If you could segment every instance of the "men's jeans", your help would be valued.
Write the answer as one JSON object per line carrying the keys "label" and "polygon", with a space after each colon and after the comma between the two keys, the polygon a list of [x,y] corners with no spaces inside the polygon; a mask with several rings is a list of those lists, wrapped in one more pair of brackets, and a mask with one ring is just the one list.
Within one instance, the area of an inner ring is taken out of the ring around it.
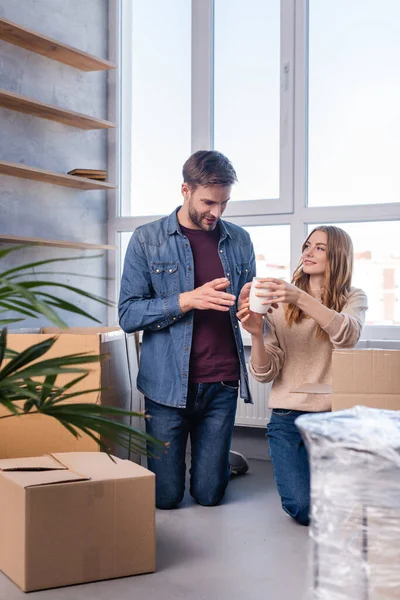
{"label": "men's jeans", "polygon": [[269,444],[269,450],[274,472],[274,477],[281,499],[283,509],[300,524],[309,525],[310,499],[310,472],[308,454],[300,433],[294,422],[297,417],[307,413],[300,411],[277,409],[273,409],[270,422],[267,427],[267,437]]}
{"label": "men's jeans", "polygon": [[156,476],[156,504],[158,508],[168,509],[176,507],[181,501],[184,495],[186,470],[185,457],[188,436],[190,435],[191,445],[190,493],[199,504],[206,506],[216,505],[223,498],[229,479],[229,454],[235,419],[238,390],[238,381],[230,382],[189,384],[186,408],[183,409],[162,405],[145,398],[146,413],[152,418],[146,419],[146,429],[149,434],[170,444],[163,454],[148,459],[148,467]]}

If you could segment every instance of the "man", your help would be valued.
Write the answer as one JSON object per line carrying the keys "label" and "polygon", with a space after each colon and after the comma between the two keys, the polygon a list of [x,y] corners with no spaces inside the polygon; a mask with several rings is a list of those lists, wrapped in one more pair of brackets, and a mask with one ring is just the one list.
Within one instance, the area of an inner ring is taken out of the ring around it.
{"label": "man", "polygon": [[182,205],[167,217],[137,228],[130,241],[126,254],[119,306],[120,325],[127,333],[144,329],[141,357],[137,385],[145,397],[146,412],[150,417],[146,422],[147,432],[157,438],[170,443],[166,454],[148,459],[148,466],[156,475],[156,507],[167,509],[176,507],[183,498],[185,486],[185,453],[188,435],[191,439],[191,470],[190,493],[198,503],[208,506],[215,505],[223,498],[229,479],[229,453],[235,418],[238,390],[240,381],[240,396],[247,402],[251,402],[243,346],[236,314],[238,297],[241,289],[255,274],[254,250],[248,233],[240,227],[220,220],[230,198],[231,189],[237,178],[233,166],[225,156],[215,151],[199,151],[192,155],[183,166]]}

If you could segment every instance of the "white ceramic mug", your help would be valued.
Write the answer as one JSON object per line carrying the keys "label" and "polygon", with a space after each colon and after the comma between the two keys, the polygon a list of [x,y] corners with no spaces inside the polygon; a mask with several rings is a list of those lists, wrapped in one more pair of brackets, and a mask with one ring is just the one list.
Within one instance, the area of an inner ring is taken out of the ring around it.
{"label": "white ceramic mug", "polygon": [[[270,291],[270,288],[265,287],[263,288],[256,288],[255,286],[259,283],[262,278],[258,277],[253,277],[252,284],[250,290],[250,295],[249,299],[250,303],[250,311],[260,314],[266,314],[270,308],[269,304],[273,301],[261,296],[256,296],[256,293],[266,293]],[[268,300],[268,305],[262,303]]]}

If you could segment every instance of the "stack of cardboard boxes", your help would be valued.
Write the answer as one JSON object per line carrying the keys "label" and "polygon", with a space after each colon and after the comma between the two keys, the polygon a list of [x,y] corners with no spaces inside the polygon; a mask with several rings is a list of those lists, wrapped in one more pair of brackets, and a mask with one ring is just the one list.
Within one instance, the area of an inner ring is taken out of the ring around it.
{"label": "stack of cardboard boxes", "polygon": [[[77,439],[53,418],[41,414],[0,420],[0,565],[0,569],[25,591],[29,591],[155,571],[155,483],[153,474],[127,459],[131,457],[126,449],[111,446],[111,452],[119,457],[112,460],[100,451],[95,441],[84,435]],[[102,389],[73,398],[71,402],[101,403],[138,412],[138,394],[135,388],[136,370],[134,353],[125,334],[119,328],[82,328],[63,331],[52,328],[44,328],[36,331],[8,333],[8,346],[16,352],[57,334],[57,340],[45,358],[85,352],[104,356],[102,362],[88,364],[89,376],[72,389],[78,391]],[[77,375],[71,374],[58,377],[61,386]],[[0,417],[8,414],[1,408]]]}

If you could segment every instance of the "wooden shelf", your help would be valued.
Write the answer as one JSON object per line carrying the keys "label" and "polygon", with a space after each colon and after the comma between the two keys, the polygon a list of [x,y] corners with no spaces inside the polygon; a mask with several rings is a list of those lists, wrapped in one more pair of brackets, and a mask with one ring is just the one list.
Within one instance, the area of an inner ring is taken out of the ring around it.
{"label": "wooden shelf", "polygon": [[75,242],[37,238],[4,235],[0,234],[0,243],[15,244],[40,245],[44,246],[61,247],[76,249],[84,249],[93,250],[97,249],[112,250],[116,250],[117,246],[107,245],[102,245],[96,244]]}
{"label": "wooden shelf", "polygon": [[31,30],[0,17],[0,39],[28,50],[45,56],[56,61],[66,64],[84,71],[92,71],[107,70],[116,68],[115,64],[107,60],[101,59]]}
{"label": "wooden shelf", "polygon": [[107,182],[98,181],[71,175],[49,171],[20,164],[0,160],[0,174],[47,183],[84,190],[103,190],[116,189],[116,186]]}
{"label": "wooden shelf", "polygon": [[87,130],[114,128],[116,125],[112,122],[92,117],[79,113],[37,101],[19,94],[0,89],[0,106],[12,110],[32,115],[46,119],[59,122],[63,124]]}

